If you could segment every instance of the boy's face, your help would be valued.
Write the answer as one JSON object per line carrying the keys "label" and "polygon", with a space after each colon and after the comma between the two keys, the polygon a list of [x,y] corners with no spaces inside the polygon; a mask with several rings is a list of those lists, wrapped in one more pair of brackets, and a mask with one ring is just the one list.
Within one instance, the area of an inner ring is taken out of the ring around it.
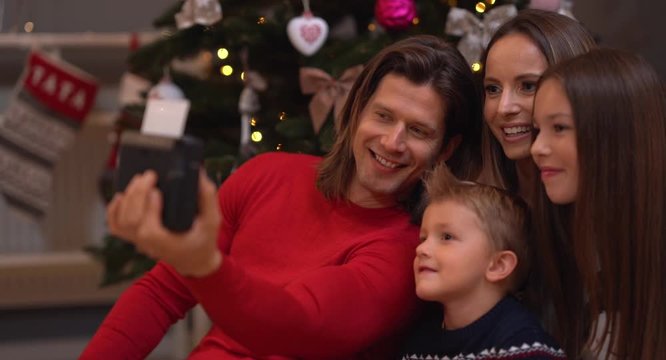
{"label": "boy's face", "polygon": [[445,200],[430,204],[425,211],[421,227],[420,235],[421,243],[417,248],[414,263],[414,270],[417,296],[423,300],[440,302],[463,301],[477,295],[484,296],[480,292],[486,282],[486,272],[491,263],[494,252],[490,244],[490,240],[482,228],[479,220],[475,213],[460,203],[452,200]]}

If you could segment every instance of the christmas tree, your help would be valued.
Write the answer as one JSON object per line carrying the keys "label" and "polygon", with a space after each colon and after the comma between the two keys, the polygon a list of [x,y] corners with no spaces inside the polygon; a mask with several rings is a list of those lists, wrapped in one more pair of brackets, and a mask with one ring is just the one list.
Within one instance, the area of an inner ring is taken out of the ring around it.
{"label": "christmas tree", "polygon": [[[152,23],[165,34],[158,40],[135,50],[128,60],[128,72],[155,85],[150,91],[154,96],[167,98],[181,92],[191,103],[185,132],[205,140],[206,147],[205,169],[220,184],[234,168],[255,154],[268,151],[300,152],[321,155],[329,151],[335,132],[335,114],[362,65],[383,47],[402,38],[417,34],[430,34],[448,39],[459,47],[474,70],[478,71],[480,53],[491,32],[526,5],[527,1],[403,0],[350,1],[266,0],[252,1],[234,0],[189,0],[177,2]],[[112,236],[108,236],[103,247],[89,250],[104,262],[106,273],[103,283],[108,284],[133,278],[151,267],[152,261],[135,252],[132,246]],[[139,128],[146,103],[128,103],[123,109],[117,125],[118,132]]]}

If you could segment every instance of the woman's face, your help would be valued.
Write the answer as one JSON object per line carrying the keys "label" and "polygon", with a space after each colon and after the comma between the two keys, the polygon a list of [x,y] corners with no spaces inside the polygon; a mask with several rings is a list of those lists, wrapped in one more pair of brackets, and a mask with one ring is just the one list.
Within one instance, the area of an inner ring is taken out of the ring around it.
{"label": "woman's face", "polygon": [[578,191],[579,166],[578,161],[575,123],[570,102],[559,80],[555,79],[547,79],[540,87],[536,95],[534,109],[534,125],[537,135],[531,147],[531,154],[540,171],[540,175],[549,199],[555,204],[568,204],[573,202],[577,199]]}
{"label": "woman's face", "polygon": [[484,112],[485,119],[494,136],[500,143],[506,156],[510,159],[517,160],[529,158],[530,154],[533,104],[537,81],[548,66],[547,60],[536,45],[525,35],[518,33],[512,33],[502,37],[494,43],[488,53],[485,67],[484,88],[485,93]]}

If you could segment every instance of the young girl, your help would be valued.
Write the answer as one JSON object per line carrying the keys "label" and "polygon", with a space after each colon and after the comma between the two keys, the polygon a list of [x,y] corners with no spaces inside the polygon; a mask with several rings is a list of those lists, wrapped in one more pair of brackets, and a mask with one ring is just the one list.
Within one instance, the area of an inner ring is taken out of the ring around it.
{"label": "young girl", "polygon": [[590,349],[595,357],[625,359],[661,359],[666,353],[666,243],[666,106],[661,80],[649,64],[637,56],[613,50],[597,50],[554,66],[543,75],[535,98],[534,111],[535,140],[531,148],[532,157],[540,170],[541,184],[537,190],[535,220],[539,262],[542,266],[545,299],[552,300],[558,321],[558,332],[569,357],[578,358],[584,348]]}
{"label": "young girl", "polygon": [[523,10],[517,16],[501,26],[490,41],[483,59],[484,101],[484,115],[486,122],[484,129],[484,170],[480,182],[492,184],[518,194],[527,201],[536,172],[530,157],[532,105],[537,82],[548,66],[586,52],[595,47],[594,40],[588,31],[577,21],[556,13],[538,10]]}

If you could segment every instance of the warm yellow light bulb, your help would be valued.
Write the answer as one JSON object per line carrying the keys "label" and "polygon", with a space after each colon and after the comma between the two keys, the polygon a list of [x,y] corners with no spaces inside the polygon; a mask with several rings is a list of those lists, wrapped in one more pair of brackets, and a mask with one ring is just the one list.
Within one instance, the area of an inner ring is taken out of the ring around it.
{"label": "warm yellow light bulb", "polygon": [[480,71],[482,67],[480,62],[475,62],[471,65],[471,69],[474,71],[472,72],[478,72]]}
{"label": "warm yellow light bulb", "polygon": [[266,20],[267,19],[263,16],[260,16],[257,21],[257,24],[261,25],[265,24]]}
{"label": "warm yellow light bulb", "polygon": [[29,21],[24,24],[24,31],[29,33],[33,31],[34,29],[34,23],[30,21]]}
{"label": "warm yellow light bulb", "polygon": [[376,29],[376,24],[374,23],[369,23],[368,25],[368,29],[370,32],[374,32]]}
{"label": "warm yellow light bulb", "polygon": [[420,22],[420,18],[418,17],[414,17],[412,21],[413,26],[414,25],[418,25]]}
{"label": "warm yellow light bulb", "polygon": [[481,2],[478,2],[476,5],[475,10],[479,13],[484,13],[486,9],[486,7],[485,3]]}
{"label": "warm yellow light bulb", "polygon": [[218,48],[217,54],[218,58],[223,60],[227,58],[229,55],[229,51],[225,48],[220,48],[219,50]]}
{"label": "warm yellow light bulb", "polygon": [[241,72],[240,77],[243,82],[245,79],[245,72],[243,72],[245,71]]}
{"label": "warm yellow light bulb", "polygon": [[276,149],[277,151],[278,149],[278,151],[282,149],[282,144],[277,144]]}
{"label": "warm yellow light bulb", "polygon": [[254,131],[253,133],[252,131],[251,137],[252,141],[257,142],[258,142],[262,141],[263,135],[262,137],[262,133],[258,131]]}
{"label": "warm yellow light bulb", "polygon": [[491,5],[494,5],[496,1],[497,0],[486,0],[487,3]]}
{"label": "warm yellow light bulb", "polygon": [[254,117],[252,119],[251,117],[250,124],[252,126],[256,126],[257,121],[256,120]]}
{"label": "warm yellow light bulb", "polygon": [[226,76],[230,76],[233,72],[233,68],[229,65],[225,65],[220,68],[221,73]]}
{"label": "warm yellow light bulb", "polygon": [[284,112],[280,112],[279,115],[279,120],[282,121],[283,121],[287,118],[287,114]]}

